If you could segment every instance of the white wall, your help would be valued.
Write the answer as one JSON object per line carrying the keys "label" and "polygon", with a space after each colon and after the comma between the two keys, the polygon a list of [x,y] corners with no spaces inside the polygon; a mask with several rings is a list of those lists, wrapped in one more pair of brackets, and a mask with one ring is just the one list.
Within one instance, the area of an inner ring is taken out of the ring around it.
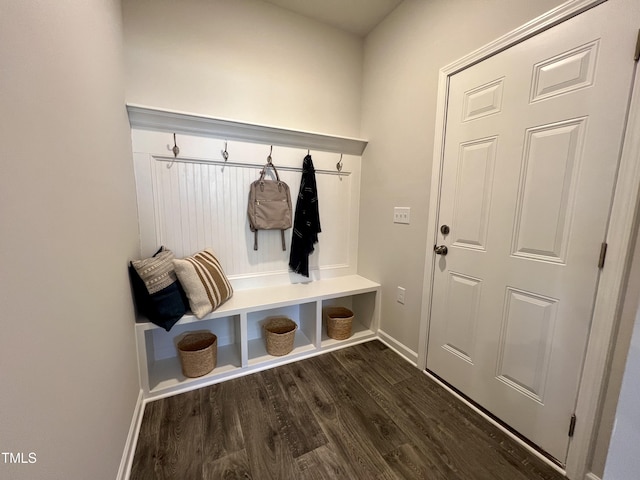
{"label": "white wall", "polygon": [[[365,39],[364,82],[362,104],[362,137],[370,140],[363,157],[360,228],[359,269],[361,274],[383,284],[381,329],[414,352],[418,351],[429,194],[433,147],[438,74],[439,69],[560,4],[560,0],[520,1],[506,0],[406,0]],[[411,206],[411,225],[392,224],[393,206]],[[402,305],[396,302],[396,286],[406,287],[406,304]]]}
{"label": "white wall", "polygon": [[129,259],[137,256],[137,223],[129,131],[125,108],[120,4],[117,0],[69,0],[62,2],[25,0],[0,2],[0,226],[0,314],[2,329],[0,336],[0,452],[36,453],[36,464],[7,465],[0,455],[0,479],[65,479],[115,479],[139,391],[133,330],[134,317],[126,266]]}
{"label": "white wall", "polygon": [[127,84],[126,102],[254,123],[354,137],[358,136],[360,127],[360,91],[362,80],[362,39],[259,0],[123,0],[125,33]]}

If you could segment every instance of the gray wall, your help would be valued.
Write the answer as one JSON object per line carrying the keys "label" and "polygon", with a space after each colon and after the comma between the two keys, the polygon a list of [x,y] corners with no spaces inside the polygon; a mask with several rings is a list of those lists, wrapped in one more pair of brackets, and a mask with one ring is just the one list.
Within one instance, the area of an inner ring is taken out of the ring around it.
{"label": "gray wall", "polygon": [[0,456],[0,479],[98,479],[113,480],[117,474],[139,390],[133,331],[134,316],[126,267],[129,259],[138,256],[136,208],[129,129],[125,107],[120,3],[116,0],[72,0],[61,2],[21,1],[0,1],[0,310],[2,330],[0,336],[0,452],[35,453],[35,464],[9,465]]}
{"label": "gray wall", "polygon": [[640,457],[638,453],[638,446],[640,439],[640,410],[638,406],[638,398],[640,398],[640,384],[638,380],[640,369],[640,307],[636,312],[635,325],[628,356],[616,413],[615,424],[612,435],[604,473],[603,480],[637,480],[640,469]]}
{"label": "gray wall", "polygon": [[[406,0],[365,39],[362,136],[370,141],[363,158],[360,222],[359,270],[362,275],[380,282],[383,286],[381,330],[414,352],[418,353],[424,268],[435,124],[435,114],[439,69],[563,3],[559,0],[522,1],[504,0]],[[593,472],[602,476],[620,381],[620,368],[624,363],[630,322],[626,320],[621,327],[620,348],[614,357],[614,375],[610,382],[603,418],[595,448]],[[392,224],[393,206],[411,206],[412,225]],[[406,287],[406,304],[402,305],[396,302],[396,286]]]}
{"label": "gray wall", "polygon": [[126,94],[127,102],[253,123],[353,137],[358,136],[360,128],[360,92],[362,81],[362,39],[356,36],[258,0],[123,0],[127,77]]}
{"label": "gray wall", "polygon": [[[630,269],[627,290],[623,304],[622,317],[609,383],[609,388],[605,402],[601,427],[604,431],[598,436],[593,463],[593,470],[599,473],[604,470],[603,480],[636,480],[640,469],[640,456],[638,456],[638,446],[640,442],[640,409],[637,402],[640,396],[640,235],[636,240],[633,260]],[[628,350],[627,355],[621,355]]]}

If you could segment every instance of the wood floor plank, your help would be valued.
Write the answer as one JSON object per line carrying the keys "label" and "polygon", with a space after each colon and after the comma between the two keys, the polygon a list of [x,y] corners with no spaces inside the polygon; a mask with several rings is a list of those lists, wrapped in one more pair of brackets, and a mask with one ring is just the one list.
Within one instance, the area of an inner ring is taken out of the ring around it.
{"label": "wood floor plank", "polygon": [[[437,407],[437,418],[444,424],[450,425],[455,419],[454,427],[463,427],[459,430],[449,428],[458,439],[461,431],[467,432],[476,440],[466,448],[473,448],[477,455],[482,455],[493,460],[488,462],[485,468],[489,469],[495,478],[533,478],[545,480],[555,480],[563,478],[557,471],[528,452],[499,429],[484,419],[430,379],[425,376],[425,381],[416,382],[404,381],[399,384],[402,395],[415,405],[425,405],[427,410],[434,411]],[[518,473],[504,473],[514,471]]]}
{"label": "wood floor plank", "polygon": [[158,446],[156,451],[155,478],[159,480],[172,480],[176,479],[189,480],[196,480],[202,478],[202,446],[203,438],[202,419],[200,413],[200,391],[196,390],[164,399],[166,403],[165,413],[158,436]]}
{"label": "wood floor plank", "polygon": [[270,371],[264,372],[265,383],[278,421],[278,426],[285,438],[294,459],[327,443],[327,439],[319,424],[313,415],[305,399],[301,393],[290,371],[284,368],[277,368]]}
{"label": "wood floor plank", "polygon": [[385,455],[385,459],[399,478],[406,479],[445,480],[450,480],[452,476],[440,472],[430,461],[429,456],[420,451],[412,445],[405,444],[400,446],[393,451]]}
{"label": "wood floor plank", "polygon": [[[362,399],[357,385],[341,385],[345,374],[339,370],[339,363],[329,355],[306,360],[295,365],[296,371],[295,378],[299,383],[301,390],[315,407],[313,411],[335,452],[341,456],[353,473],[352,478],[370,479],[374,478],[395,479],[395,475],[385,461],[379,448],[386,452],[392,450],[385,441],[385,437],[394,438],[402,434],[375,410],[368,415],[359,408],[354,399]],[[317,388],[322,384],[322,389]]]}
{"label": "wood floor plank", "polygon": [[146,404],[145,406],[143,418],[140,429],[139,436],[141,438],[157,435],[163,418],[164,418],[167,402],[159,401],[154,401]]}
{"label": "wood floor plank", "polygon": [[[378,368],[371,368],[364,362],[356,358],[360,356],[356,348],[349,352],[343,351],[336,352],[336,356],[351,373],[353,377],[388,415],[404,430],[411,443],[418,446],[425,447],[425,458],[428,462],[436,478],[443,477],[453,480],[465,480],[458,470],[454,450],[453,454],[446,438],[433,422],[418,408],[399,395],[396,387],[385,380],[380,373]],[[419,381],[419,377],[415,377],[415,381]]]}
{"label": "wood floor plank", "polygon": [[203,458],[206,463],[210,463],[244,449],[244,442],[237,403],[239,395],[238,388],[239,382],[224,382],[201,389],[201,412],[203,424]]}
{"label": "wood floor plank", "polygon": [[134,455],[134,460],[130,476],[130,480],[155,480],[156,474],[155,475],[158,450],[158,437],[164,415],[167,402],[160,400],[146,404]]}
{"label": "wood floor plank", "polygon": [[148,435],[139,439],[137,443],[130,475],[130,480],[156,480],[156,461],[157,435]]}
{"label": "wood floor plank", "polygon": [[365,457],[366,455],[360,451],[357,444],[345,435],[339,422],[337,409],[334,400],[324,384],[316,378],[315,369],[311,368],[306,362],[298,362],[291,365],[287,365],[281,368],[289,369],[301,392],[310,406],[312,413],[321,426],[328,440],[327,446],[340,461],[346,474],[346,478],[353,479],[361,479],[365,480],[372,477],[366,475],[375,473],[374,471],[361,473],[352,460],[355,457]]}
{"label": "wood floor plank", "polygon": [[[414,377],[419,370],[410,364],[385,345],[380,342],[367,342],[355,346],[353,350],[359,353],[369,368],[384,367],[377,369],[378,373],[391,384],[394,385],[399,382]],[[385,362],[380,362],[382,356]],[[351,349],[344,349],[350,352]]]}
{"label": "wood floor plank", "polygon": [[334,352],[334,355],[327,355],[310,359],[309,365],[314,365],[322,379],[328,386],[332,395],[339,400],[340,412],[344,412],[344,417],[350,421],[357,421],[356,426],[361,428],[369,441],[374,445],[378,452],[384,455],[407,441],[406,435],[380,407],[334,356],[339,352]]}
{"label": "wood floor plank", "polygon": [[385,479],[474,480],[559,480],[563,477],[380,342],[372,341],[151,403],[146,406],[131,472],[131,480],[249,479],[308,480],[340,479],[357,480]]}
{"label": "wood floor plank", "polygon": [[246,452],[251,470],[255,477],[261,480],[276,480],[301,478],[285,437],[279,429],[276,415],[267,392],[264,372],[232,380],[239,383],[239,393],[238,404]]}
{"label": "wood floor plank", "polygon": [[229,454],[220,458],[213,462],[207,462],[204,466],[202,480],[249,480],[253,478],[257,480],[263,477],[252,477],[247,456],[245,450],[241,450]]}
{"label": "wood floor plank", "polygon": [[[531,462],[526,468],[540,478],[549,479],[562,478],[553,469],[528,453],[509,439],[506,444],[512,448],[504,448],[500,443],[493,440],[494,436],[506,441],[502,432],[476,414],[472,415],[474,421],[466,417],[471,411],[440,387],[431,381],[418,370],[414,369],[414,378],[405,380],[396,384],[394,390],[388,390],[384,395],[385,386],[381,378],[375,378],[380,371],[364,367],[364,363],[357,358],[366,352],[359,348],[336,352],[336,356],[368,391],[399,424],[405,425],[409,422],[423,427],[422,433],[428,441],[421,443],[419,438],[413,437],[413,441],[432,457],[439,456],[450,468],[459,470],[459,474],[464,477],[471,475],[478,479],[491,479],[504,477],[512,480],[528,478],[528,472],[510,471],[513,467],[521,461],[521,454]],[[433,458],[434,464],[441,471],[443,465]],[[406,386],[412,395],[401,395]],[[483,458],[485,462],[476,463],[475,458]],[[457,410],[463,406],[467,411]],[[410,418],[400,418],[405,414]],[[412,429],[416,434],[420,429]]]}
{"label": "wood floor plank", "polygon": [[343,458],[327,445],[324,445],[299,457],[296,460],[301,476],[304,480],[349,480],[353,478],[353,473],[349,472],[345,465]]}

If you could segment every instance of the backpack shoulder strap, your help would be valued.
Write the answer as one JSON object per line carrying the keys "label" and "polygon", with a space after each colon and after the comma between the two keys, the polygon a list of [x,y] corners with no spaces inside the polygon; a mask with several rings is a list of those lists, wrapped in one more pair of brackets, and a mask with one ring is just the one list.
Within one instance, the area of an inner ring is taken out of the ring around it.
{"label": "backpack shoulder strap", "polygon": [[270,161],[265,164],[265,165],[261,171],[259,179],[259,181],[263,181],[268,168],[272,168],[275,174],[277,181],[280,182],[280,180],[278,172],[274,164]]}

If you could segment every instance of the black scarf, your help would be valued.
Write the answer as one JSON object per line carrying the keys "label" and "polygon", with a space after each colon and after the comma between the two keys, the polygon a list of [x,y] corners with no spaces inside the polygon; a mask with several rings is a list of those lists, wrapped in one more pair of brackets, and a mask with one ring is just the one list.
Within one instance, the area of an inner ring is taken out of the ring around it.
{"label": "black scarf", "polygon": [[303,162],[303,169],[299,193],[297,200],[293,226],[293,231],[290,255],[289,266],[296,273],[309,277],[309,256],[314,250],[313,245],[318,242],[318,235],[321,231],[316,180],[314,166],[310,155],[306,155]]}

